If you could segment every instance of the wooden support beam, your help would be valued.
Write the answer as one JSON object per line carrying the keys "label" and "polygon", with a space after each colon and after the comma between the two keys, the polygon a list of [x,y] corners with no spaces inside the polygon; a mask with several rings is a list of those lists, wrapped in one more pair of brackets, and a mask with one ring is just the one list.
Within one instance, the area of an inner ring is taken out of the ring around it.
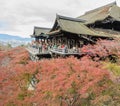
{"label": "wooden support beam", "polygon": [[83,38],[94,43],[96,42],[90,38],[89,38],[85,36],[80,36]]}

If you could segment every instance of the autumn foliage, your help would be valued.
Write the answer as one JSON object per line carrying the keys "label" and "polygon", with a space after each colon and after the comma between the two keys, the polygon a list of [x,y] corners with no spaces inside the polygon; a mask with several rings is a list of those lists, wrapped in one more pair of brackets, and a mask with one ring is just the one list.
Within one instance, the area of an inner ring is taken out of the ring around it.
{"label": "autumn foliage", "polygon": [[[120,78],[118,73],[117,77],[113,74],[112,74],[115,69],[116,68],[112,68],[112,72],[110,66],[107,66],[109,61],[107,58],[103,63],[103,59],[101,62],[101,58],[106,57],[108,57],[108,55],[114,55],[118,56],[118,58],[117,63],[113,63],[118,65],[119,66],[118,60],[119,60],[119,52],[120,48],[119,47],[113,48],[109,47],[117,44],[116,43],[115,41],[111,41],[111,45],[106,41],[100,41],[95,45],[91,45],[85,46],[82,50],[88,55],[86,55],[80,59],[74,58],[76,57],[61,58],[51,59],[49,60],[45,59],[35,62],[34,62],[29,59],[29,55],[27,51],[23,48],[18,47],[13,49],[6,52],[4,51],[0,51],[0,75],[1,73],[0,82],[0,106],[100,106],[104,105],[111,106],[120,106],[117,104],[120,104],[119,81],[115,82],[114,82],[116,78]],[[96,61],[95,58],[99,58],[99,61]],[[101,51],[101,50],[104,50],[103,55]],[[93,56],[94,54],[94,58],[93,60]],[[98,43],[101,42],[103,43]],[[112,50],[114,49],[115,51]]]}
{"label": "autumn foliage", "polygon": [[82,52],[86,54],[87,55],[88,55],[93,58],[98,58],[100,61],[100,59],[103,60],[110,58],[108,59],[114,59],[113,62],[116,58],[120,58],[120,41],[118,40],[111,40],[113,41],[107,40],[100,40],[94,45],[89,45],[85,46],[82,48]]}

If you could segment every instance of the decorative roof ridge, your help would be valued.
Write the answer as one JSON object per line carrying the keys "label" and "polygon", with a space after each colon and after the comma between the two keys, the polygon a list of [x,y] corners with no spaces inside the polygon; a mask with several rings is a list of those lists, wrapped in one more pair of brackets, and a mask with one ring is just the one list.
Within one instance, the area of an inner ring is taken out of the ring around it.
{"label": "decorative roof ridge", "polygon": [[60,19],[73,21],[80,22],[84,22],[86,21],[81,19],[69,17],[56,14],[56,19],[59,20]]}
{"label": "decorative roof ridge", "polygon": [[117,1],[110,3],[106,5],[99,7],[95,9],[93,9],[89,11],[88,11],[83,15],[89,14],[93,12],[94,12],[106,7],[111,7],[118,4],[115,2]]}
{"label": "decorative roof ridge", "polygon": [[35,28],[39,29],[43,29],[50,30],[51,28],[42,27],[34,26],[34,30]]}

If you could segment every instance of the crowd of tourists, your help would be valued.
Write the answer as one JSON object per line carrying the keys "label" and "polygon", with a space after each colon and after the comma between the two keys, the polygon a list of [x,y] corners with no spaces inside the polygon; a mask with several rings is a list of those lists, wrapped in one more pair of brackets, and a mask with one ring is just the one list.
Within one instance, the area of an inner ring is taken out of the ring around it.
{"label": "crowd of tourists", "polygon": [[[53,44],[50,42],[38,42],[32,41],[31,47],[32,46],[34,48],[39,50],[39,53],[44,52],[46,52],[52,49],[53,50],[66,53],[68,52],[68,46],[65,44]],[[78,52],[78,49],[75,47],[73,47],[72,50]]]}
{"label": "crowd of tourists", "polygon": [[32,46],[34,48],[39,50],[39,54],[41,52],[46,52],[51,48],[51,44],[50,43],[42,42],[38,42],[32,41],[31,47]]}

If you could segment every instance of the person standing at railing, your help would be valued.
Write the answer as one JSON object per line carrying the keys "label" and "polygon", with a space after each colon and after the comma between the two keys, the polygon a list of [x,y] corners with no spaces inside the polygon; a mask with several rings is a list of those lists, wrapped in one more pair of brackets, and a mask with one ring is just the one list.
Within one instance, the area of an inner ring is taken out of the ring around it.
{"label": "person standing at railing", "polygon": [[43,43],[42,48],[42,52],[45,52],[45,43]]}
{"label": "person standing at railing", "polygon": [[65,46],[63,43],[61,46],[62,50]]}
{"label": "person standing at railing", "polygon": [[68,46],[66,44],[64,48],[65,49],[65,53],[69,52],[68,51]]}
{"label": "person standing at railing", "polygon": [[79,53],[79,51],[78,47],[75,47],[74,45],[73,49],[73,53]]}
{"label": "person standing at railing", "polygon": [[43,52],[42,51],[42,45],[41,41],[38,45],[39,53]]}
{"label": "person standing at railing", "polygon": [[32,41],[32,47],[35,48],[36,48],[36,46],[35,41]]}
{"label": "person standing at railing", "polygon": [[67,53],[67,45],[64,45],[63,43],[62,48],[63,53]]}
{"label": "person standing at railing", "polygon": [[58,45],[58,49],[61,49],[61,45]]}
{"label": "person standing at railing", "polygon": [[49,51],[52,47],[52,44],[50,43],[49,44],[48,42],[47,47]]}
{"label": "person standing at railing", "polygon": [[55,44],[54,43],[53,49],[57,49],[57,45]]}

